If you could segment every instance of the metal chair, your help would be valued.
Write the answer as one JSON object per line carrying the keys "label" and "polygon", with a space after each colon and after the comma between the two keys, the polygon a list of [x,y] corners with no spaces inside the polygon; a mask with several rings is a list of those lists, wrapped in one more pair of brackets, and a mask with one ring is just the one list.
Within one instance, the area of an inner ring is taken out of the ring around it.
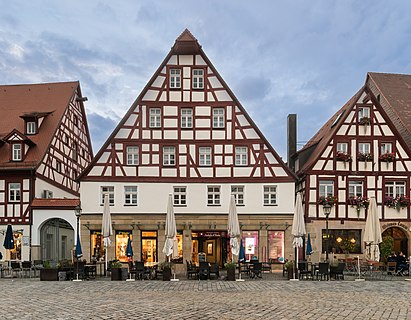
{"label": "metal chair", "polygon": [[260,262],[255,262],[251,264],[252,266],[250,270],[250,278],[256,278],[254,277],[262,278],[262,263]]}
{"label": "metal chair", "polygon": [[305,279],[312,279],[313,277],[312,265],[311,262],[303,261],[299,262],[298,263],[298,276],[300,280]]}
{"label": "metal chair", "polygon": [[320,262],[317,274],[317,281],[320,278],[322,281],[324,277],[325,278],[327,279],[325,280],[329,280],[330,271],[329,270],[329,263],[327,262]]}
{"label": "metal chair", "polygon": [[204,261],[200,261],[199,266],[198,272],[198,276],[199,280],[205,279],[205,280],[209,279],[209,263]]}
{"label": "metal chair", "polygon": [[22,276],[22,269],[20,263],[21,262],[15,261],[11,261],[11,265],[10,263],[12,274],[16,273],[16,276]]}
{"label": "metal chair", "polygon": [[195,265],[193,265],[191,261],[186,260],[187,275],[187,279],[189,279],[194,276],[196,278],[198,277],[198,273],[197,269]]}
{"label": "metal chair", "polygon": [[22,276],[26,275],[28,271],[29,277],[30,278],[31,278],[31,274],[33,270],[34,272],[33,266],[31,261],[24,261],[21,263],[22,275]]}
{"label": "metal chair", "polygon": [[217,263],[213,263],[213,265],[212,263],[209,269],[209,274],[210,280],[212,274],[216,276],[216,280],[217,279],[219,278],[219,265]]}

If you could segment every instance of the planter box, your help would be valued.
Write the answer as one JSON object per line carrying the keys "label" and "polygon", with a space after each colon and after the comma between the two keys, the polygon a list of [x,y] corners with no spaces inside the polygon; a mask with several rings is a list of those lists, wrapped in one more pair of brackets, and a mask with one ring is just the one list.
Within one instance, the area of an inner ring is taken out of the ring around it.
{"label": "planter box", "polygon": [[163,271],[163,281],[170,281],[171,277],[171,268],[164,268]]}
{"label": "planter box", "polygon": [[58,281],[58,269],[41,269],[40,272],[40,281]]}
{"label": "planter box", "polygon": [[227,280],[230,281],[235,281],[235,268],[228,268],[227,271]]}
{"label": "planter box", "polygon": [[114,281],[122,281],[127,279],[128,273],[128,269],[126,268],[113,268],[111,271],[111,280]]}

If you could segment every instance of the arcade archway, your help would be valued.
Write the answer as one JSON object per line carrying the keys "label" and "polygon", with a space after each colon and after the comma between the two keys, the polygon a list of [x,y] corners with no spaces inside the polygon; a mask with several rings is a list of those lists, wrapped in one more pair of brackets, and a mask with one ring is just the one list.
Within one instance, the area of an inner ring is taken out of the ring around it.
{"label": "arcade archway", "polygon": [[41,252],[43,260],[47,260],[58,261],[66,259],[71,259],[72,250],[75,244],[74,239],[74,231],[71,225],[66,221],[62,219],[58,218],[48,220],[41,228],[40,235]]}
{"label": "arcade archway", "polygon": [[393,251],[398,252],[402,252],[407,256],[409,256],[408,245],[408,239],[407,235],[404,230],[398,227],[392,227],[387,229],[382,233],[382,237],[389,236],[391,236],[394,240],[394,244]]}

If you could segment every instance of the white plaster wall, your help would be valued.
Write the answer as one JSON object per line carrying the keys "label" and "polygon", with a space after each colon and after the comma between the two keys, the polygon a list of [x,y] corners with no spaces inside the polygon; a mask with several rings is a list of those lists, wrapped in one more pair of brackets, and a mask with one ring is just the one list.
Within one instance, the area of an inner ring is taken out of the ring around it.
{"label": "white plaster wall", "polygon": [[53,185],[39,178],[36,179],[35,188],[35,197],[37,198],[41,198],[42,196],[43,190],[48,190],[53,192],[53,198],[78,198],[72,194],[60,189]]}

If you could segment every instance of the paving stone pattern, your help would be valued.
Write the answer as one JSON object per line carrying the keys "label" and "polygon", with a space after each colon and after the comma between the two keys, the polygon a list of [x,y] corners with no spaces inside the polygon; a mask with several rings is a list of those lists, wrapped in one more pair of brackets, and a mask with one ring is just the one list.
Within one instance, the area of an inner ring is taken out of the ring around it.
{"label": "paving stone pattern", "polygon": [[297,282],[261,280],[248,280],[244,282],[183,280],[178,282],[148,281],[124,282],[105,281],[61,282],[41,282],[37,279],[0,279],[0,319],[177,319],[214,319],[218,320],[235,319],[400,319],[411,319],[411,281],[367,281],[363,282],[345,281],[301,281]]}

